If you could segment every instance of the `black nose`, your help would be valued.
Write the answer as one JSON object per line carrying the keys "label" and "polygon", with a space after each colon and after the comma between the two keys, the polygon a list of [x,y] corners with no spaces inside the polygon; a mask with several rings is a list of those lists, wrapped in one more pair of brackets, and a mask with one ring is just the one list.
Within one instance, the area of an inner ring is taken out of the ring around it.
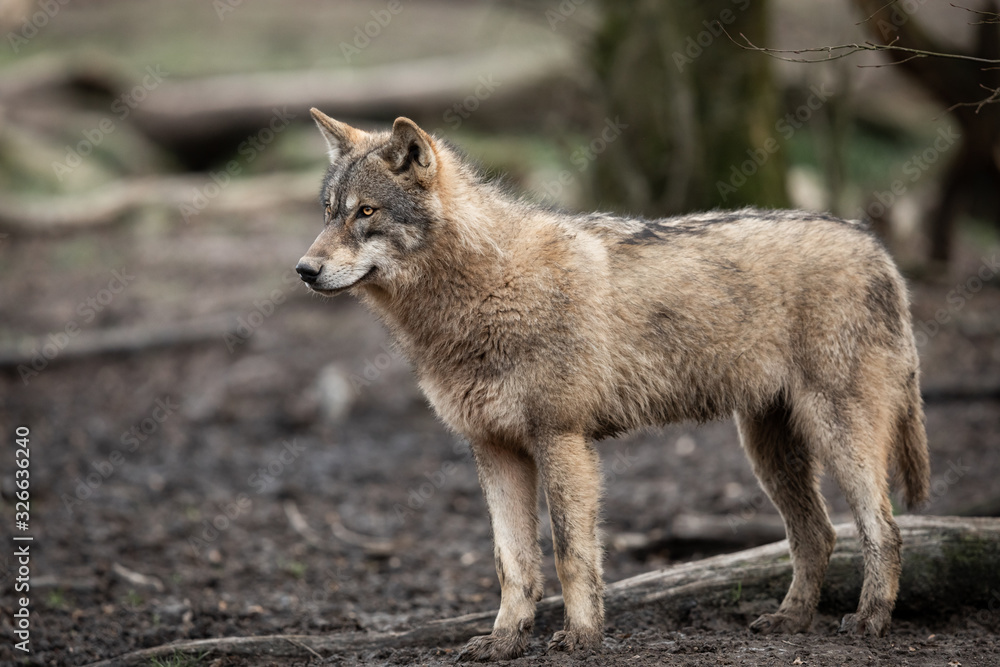
{"label": "black nose", "polygon": [[310,284],[314,283],[316,281],[322,270],[322,265],[315,265],[302,259],[295,268],[303,281]]}

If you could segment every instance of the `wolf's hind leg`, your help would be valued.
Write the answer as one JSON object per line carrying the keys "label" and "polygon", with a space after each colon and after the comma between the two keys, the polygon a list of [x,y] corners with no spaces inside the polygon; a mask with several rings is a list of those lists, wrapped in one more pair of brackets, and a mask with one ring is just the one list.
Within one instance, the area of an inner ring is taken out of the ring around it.
{"label": "wolf's hind leg", "polygon": [[836,537],[818,487],[818,472],[810,445],[792,429],[789,409],[780,398],[776,403],[760,414],[736,416],[742,443],[751,461],[754,471],[762,486],[782,516],[788,538],[794,576],[790,588],[776,613],[762,615],[749,626],[752,631],[762,633],[786,632],[791,633],[806,631],[811,625]]}
{"label": "wolf's hind leg", "polygon": [[865,426],[857,429],[849,449],[836,450],[827,465],[843,491],[853,513],[864,557],[864,580],[857,612],[846,615],[842,621],[840,631],[858,635],[884,636],[888,632],[898,591],[901,571],[901,535],[893,516],[888,487],[888,428]]}
{"label": "wolf's hind leg", "polygon": [[473,444],[480,481],[490,514],[493,533],[496,567],[501,586],[501,605],[492,633],[472,638],[460,654],[458,659],[476,661],[513,659],[523,654],[534,623],[536,604],[543,591],[540,563],[541,555],[538,541],[537,468],[529,454],[512,446],[489,442]]}
{"label": "wolf's hind leg", "polygon": [[864,581],[857,612],[844,617],[841,630],[856,634],[882,636],[888,631],[898,591],[901,562],[901,540],[899,530],[893,518],[889,490],[889,449],[895,435],[895,411],[883,395],[844,399],[839,406],[822,394],[805,395],[796,407],[796,415],[803,428],[810,430],[821,461],[840,486],[853,513],[864,558]]}

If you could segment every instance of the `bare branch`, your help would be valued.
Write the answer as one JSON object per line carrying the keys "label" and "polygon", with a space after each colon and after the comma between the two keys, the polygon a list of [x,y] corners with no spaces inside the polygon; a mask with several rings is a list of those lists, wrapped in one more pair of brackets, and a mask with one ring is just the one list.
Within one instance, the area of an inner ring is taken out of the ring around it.
{"label": "bare branch", "polygon": [[888,0],[890,1],[880,7],[874,12],[862,21],[855,23],[856,26],[858,26],[868,22],[883,10],[899,1],[897,0]]}
{"label": "bare branch", "polygon": [[978,114],[985,105],[1000,102],[1000,88],[991,88],[981,83],[980,87],[992,93],[986,98],[977,102],[970,102],[956,103],[947,109],[948,112],[952,111],[957,108],[961,107],[976,106],[975,113]]}
{"label": "bare branch", "polygon": [[[899,46],[895,44],[898,38],[887,44],[877,44],[870,42],[860,44],[856,43],[799,49],[776,49],[755,46],[742,32],[740,36],[745,40],[746,45],[741,44],[732,38],[723,27],[723,30],[733,43],[745,50],[760,52],[780,60],[791,62],[804,63],[824,62],[841,58],[863,51],[893,51],[914,54],[914,57],[933,57],[977,62],[994,65],[1000,65],[1000,59],[981,58],[964,54],[926,51]],[[790,58],[778,55],[786,53],[798,54],[809,53],[825,53],[829,54],[827,58]]]}
{"label": "bare branch", "polygon": [[878,68],[886,66],[893,66],[902,64],[924,56],[916,55],[912,55],[900,60],[887,63],[883,63],[867,65],[863,64],[858,66],[858,68]]}
{"label": "bare branch", "polygon": [[970,25],[976,25],[1000,23],[1000,14],[993,12],[976,10],[953,3],[950,3],[951,6],[956,8],[965,10],[965,11],[985,17],[983,20],[972,22],[970,22]]}
{"label": "bare branch", "polygon": [[[755,45],[741,32],[740,37],[745,41],[745,45],[735,40],[723,26],[722,30],[733,43],[744,50],[759,52],[776,59],[788,62],[810,64],[841,59],[863,51],[906,53],[910,56],[890,63],[870,65],[858,65],[858,67],[883,67],[887,64],[898,65],[920,58],[930,57],[975,62],[993,65],[1000,65],[1000,59],[983,58],[957,53],[949,53],[930,51],[905,47],[897,45],[898,37],[887,44],[879,44],[868,42],[861,44],[856,43],[798,49],[774,49]],[[969,102],[954,104],[948,111],[964,106],[975,106],[977,114],[985,104],[1000,103],[1000,96],[995,89],[979,84],[992,94],[977,102]],[[807,54],[810,53],[827,53],[827,58],[792,58],[780,54]],[[983,71],[997,69],[984,67]]]}

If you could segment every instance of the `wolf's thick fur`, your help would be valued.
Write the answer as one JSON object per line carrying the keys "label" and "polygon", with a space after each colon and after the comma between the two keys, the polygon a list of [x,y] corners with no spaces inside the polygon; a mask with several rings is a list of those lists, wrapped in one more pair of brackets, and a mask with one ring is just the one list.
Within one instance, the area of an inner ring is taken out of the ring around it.
{"label": "wolf's thick fur", "polygon": [[330,147],[331,164],[321,193],[327,224],[297,267],[304,280],[323,295],[351,290],[384,321],[415,368],[420,385],[442,420],[470,440],[492,522],[502,603],[492,634],[470,640],[464,658],[506,659],[523,653],[542,591],[536,489],[542,486],[551,515],[556,565],[565,600],[565,627],[552,638],[550,649],[599,645],[603,632],[602,567],[597,531],[601,477],[593,440],[645,425],[736,416],[742,442],[758,478],[785,520],[794,571],[791,588],[776,613],[762,615],[750,627],[759,632],[797,632],[810,627],[835,537],[817,483],[821,469],[830,470],[848,499],[864,544],[864,583],[858,610],[843,619],[847,631],[880,635],[887,631],[898,588],[901,542],[888,495],[891,464],[900,470],[907,503],[920,503],[928,496],[929,468],[918,379],[918,364],[904,282],[883,247],[858,224],[815,213],[746,210],[706,213],[652,221],[602,215],[571,215],[525,204],[486,182],[453,150],[402,117],[389,133],[365,133],[312,111]]}

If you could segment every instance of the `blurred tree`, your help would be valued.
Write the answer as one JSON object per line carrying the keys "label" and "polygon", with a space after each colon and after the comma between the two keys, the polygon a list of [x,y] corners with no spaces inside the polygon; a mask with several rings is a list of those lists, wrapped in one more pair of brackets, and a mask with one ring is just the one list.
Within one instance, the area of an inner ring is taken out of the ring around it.
{"label": "blurred tree", "polygon": [[[960,126],[962,138],[959,150],[944,175],[939,199],[930,216],[930,259],[945,262],[950,258],[956,219],[963,213],[974,213],[993,220],[1000,226],[1000,108],[997,91],[1000,87],[1000,68],[961,58],[914,57],[912,53],[899,50],[884,50],[885,55],[933,97],[949,108]],[[977,25],[975,44],[968,50],[962,51],[947,47],[931,36],[907,5],[898,7],[883,0],[853,0],[868,19],[865,23],[873,37],[883,44],[935,53],[945,53],[994,60],[1000,57],[1000,7],[995,0],[985,3],[990,11],[970,13],[970,20]],[[966,8],[956,6],[956,12]]]}
{"label": "blurred tree", "polygon": [[[748,57],[723,33],[722,26],[733,35],[744,33],[752,39],[765,39],[767,27],[767,3],[747,0],[719,0],[668,2],[657,0],[605,0],[603,23],[596,36],[593,54],[595,67],[605,95],[608,118],[601,121],[600,129],[611,121],[626,125],[618,136],[611,138],[592,171],[594,204],[604,207],[638,210],[649,215],[664,215],[715,207],[736,207],[748,204],[778,207],[788,205],[785,189],[785,160],[781,150],[777,101],[768,59]],[[594,149],[603,143],[595,138]]]}

